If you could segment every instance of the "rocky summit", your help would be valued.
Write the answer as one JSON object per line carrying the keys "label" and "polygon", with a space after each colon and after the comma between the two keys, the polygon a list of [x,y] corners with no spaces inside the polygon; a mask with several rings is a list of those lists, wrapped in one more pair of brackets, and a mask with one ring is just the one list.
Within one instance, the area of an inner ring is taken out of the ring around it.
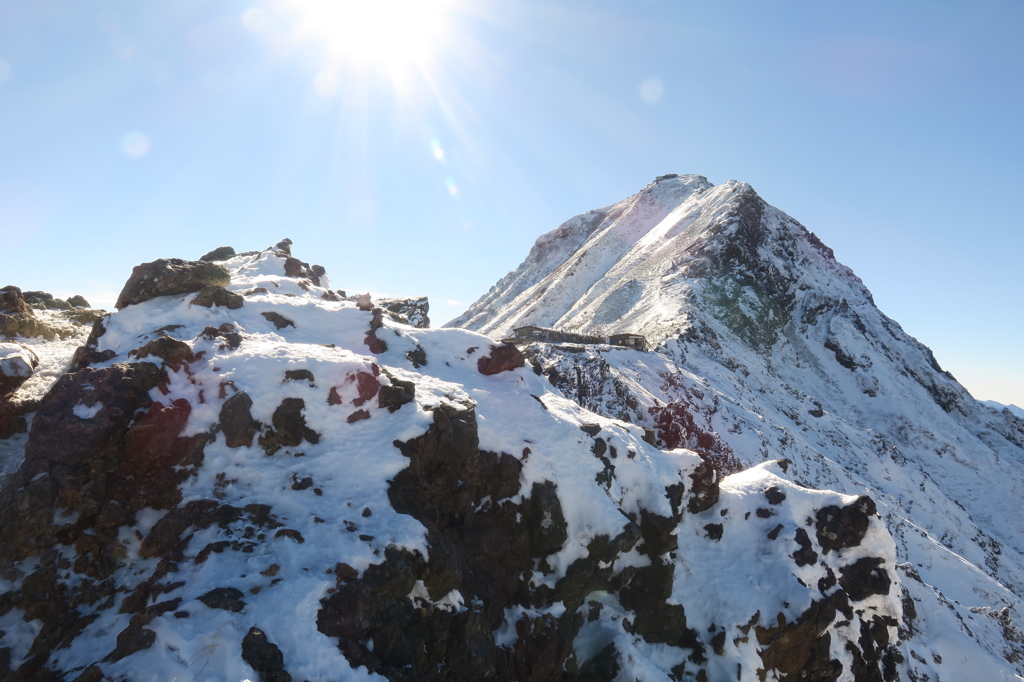
{"label": "rocky summit", "polygon": [[[449,325],[514,341],[532,366],[571,399],[599,414],[648,428],[661,448],[690,448],[724,472],[745,471],[781,457],[790,461],[788,475],[803,485],[870,497],[895,540],[899,599],[903,605],[895,672],[903,680],[1020,680],[1024,675],[1024,633],[1021,624],[1024,589],[1024,419],[974,400],[924,345],[912,338],[876,307],[868,289],[811,231],[758,196],[748,184],[732,181],[716,186],[703,177],[667,175],[622,202],[577,216],[539,238],[524,261]],[[877,679],[845,669],[834,678],[804,671],[791,679]],[[622,347],[629,334],[643,339],[642,347]],[[737,679],[754,679],[741,669]]]}
{"label": "rocky summit", "polygon": [[[638,680],[896,680],[905,664],[913,601],[901,584],[909,573],[885,524],[889,501],[863,490],[835,492],[805,486],[806,466],[764,452],[755,466],[723,466],[714,451],[677,443],[660,450],[644,423],[590,410],[550,383],[549,360],[471,330],[428,328],[425,299],[381,300],[333,289],[324,268],[298,260],[287,240],[263,251],[240,253],[223,246],[196,260],[171,257],[136,267],[118,300],[118,311],[96,319],[19,413],[28,431],[2,439],[12,462],[0,499],[0,678],[15,680]],[[47,341],[14,333],[3,356],[7,401],[22,404]]]}

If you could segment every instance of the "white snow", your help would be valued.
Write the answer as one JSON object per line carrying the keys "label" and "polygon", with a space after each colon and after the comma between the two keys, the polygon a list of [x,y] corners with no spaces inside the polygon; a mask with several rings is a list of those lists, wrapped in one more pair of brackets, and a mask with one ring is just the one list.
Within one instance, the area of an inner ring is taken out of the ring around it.
{"label": "white snow", "polygon": [[[621,203],[574,218],[541,238],[524,262],[450,324],[502,337],[518,326],[529,324],[593,333],[632,332],[644,334],[658,352],[646,353],[596,346],[573,354],[555,346],[536,346],[540,362],[563,376],[582,377],[588,407],[653,428],[652,410],[672,403],[690,415],[696,425],[746,466],[781,457],[791,460],[791,478],[814,487],[872,496],[896,542],[896,561],[914,568],[925,583],[907,581],[918,612],[917,632],[928,632],[932,620],[947,622],[941,644],[920,633],[907,642],[903,675],[944,679],[1010,679],[1024,670],[1003,655],[1011,647],[994,618],[977,616],[1009,607],[1018,628],[1024,611],[1024,511],[1024,430],[1018,410],[997,404],[979,405],[953,378],[940,371],[929,351],[878,310],[863,283],[789,216],[761,202],[747,185],[731,181],[715,187],[697,176],[662,179]],[[751,252],[762,269],[744,281],[745,264],[721,258],[727,244],[761,238]],[[958,677],[942,648],[963,652],[973,664],[999,673]],[[758,224],[743,238],[735,211],[743,203],[762,206]],[[766,293],[771,277],[788,285],[782,292]],[[763,331],[763,347],[742,334]]]}

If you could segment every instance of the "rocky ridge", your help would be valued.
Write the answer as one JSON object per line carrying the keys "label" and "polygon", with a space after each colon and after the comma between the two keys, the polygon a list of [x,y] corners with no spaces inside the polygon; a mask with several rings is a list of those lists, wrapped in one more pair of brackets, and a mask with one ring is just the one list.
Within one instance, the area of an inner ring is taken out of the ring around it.
{"label": "rocky ridge", "polygon": [[716,187],[700,176],[663,176],[636,195],[614,205],[578,216],[540,238],[525,260],[451,324],[501,337],[526,324],[591,333],[643,333],[654,351],[647,353],[596,345],[536,343],[523,348],[530,362],[566,394],[593,411],[655,430],[662,447],[688,447],[729,472],[782,456],[792,461],[791,474],[807,485],[872,496],[894,537],[905,590],[901,674],[904,679],[1017,679],[1024,674],[1024,637],[1019,626],[1024,582],[1024,550],[1019,529],[1024,523],[1019,501],[1024,493],[1024,422],[1007,410],[995,410],[974,400],[923,346],[877,309],[867,288],[813,233],[759,197],[748,185],[732,181]]}
{"label": "rocky ridge", "polygon": [[264,251],[239,254],[221,248],[197,261],[167,259],[136,268],[115,312],[98,320],[66,371],[33,409],[22,461],[0,495],[0,671],[6,679],[161,680],[209,675],[224,679],[773,680],[895,679],[902,608],[894,545],[871,497],[807,489],[795,482],[790,462],[779,459],[724,477],[711,459],[688,449],[660,450],[645,442],[642,428],[591,413],[550,386],[516,350],[469,331],[421,329],[415,300],[387,312],[370,298],[332,290],[324,269],[297,261],[284,242]]}

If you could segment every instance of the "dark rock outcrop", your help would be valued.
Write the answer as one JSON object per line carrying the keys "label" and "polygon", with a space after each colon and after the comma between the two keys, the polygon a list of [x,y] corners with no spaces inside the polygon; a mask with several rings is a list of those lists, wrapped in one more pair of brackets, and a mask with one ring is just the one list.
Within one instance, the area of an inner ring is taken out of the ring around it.
{"label": "dark rock outcrop", "polygon": [[200,259],[202,261],[214,262],[228,260],[236,255],[235,250],[230,246],[221,246],[203,255]]}
{"label": "dark rock outcrop", "polygon": [[178,295],[199,291],[209,285],[226,286],[230,281],[230,274],[224,267],[208,261],[190,261],[178,259],[159,259],[150,263],[145,263],[135,267],[118,298],[115,307],[119,310],[129,305],[140,303],[159,296]]}
{"label": "dark rock outcrop", "polygon": [[477,363],[478,371],[485,375],[491,375],[525,366],[525,358],[516,346],[509,344],[491,345],[489,354],[480,358]]}

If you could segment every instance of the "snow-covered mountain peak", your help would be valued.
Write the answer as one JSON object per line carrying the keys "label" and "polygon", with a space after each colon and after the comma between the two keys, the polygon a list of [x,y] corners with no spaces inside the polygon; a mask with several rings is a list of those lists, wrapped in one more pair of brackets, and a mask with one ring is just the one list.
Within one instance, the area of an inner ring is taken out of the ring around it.
{"label": "snow-covered mountain peak", "polygon": [[[801,289],[834,289],[836,299],[871,297],[853,273],[836,262],[831,251],[795,220],[765,203],[749,184],[732,180],[715,187],[701,175],[661,176],[638,193],[609,207],[581,214],[539,238],[525,261],[451,323],[499,337],[524,324],[565,328],[591,333],[639,333],[655,344],[689,326],[695,300],[726,323],[745,324],[754,336],[773,343],[777,326],[794,307],[796,292]],[[715,289],[711,297],[692,295],[695,287]]]}
{"label": "snow-covered mountain peak", "polygon": [[695,181],[694,189],[680,192],[681,178],[664,178],[613,206],[586,214],[587,229],[538,260],[534,253],[450,324],[501,338],[526,324],[597,337],[629,332],[646,336],[648,352],[565,339],[550,333],[524,346],[526,355],[559,389],[592,410],[653,429],[662,445],[697,449],[727,469],[738,469],[780,457],[788,458],[799,481],[852,494],[867,492],[879,502],[896,542],[911,617],[906,622],[904,677],[911,679],[1017,679],[1024,674],[1024,635],[1018,627],[1024,592],[1024,513],[1024,422],[1010,411],[981,405],[941,367],[932,352],[879,310],[864,283],[802,224],[767,203],[746,183],[731,181],[715,186]]}

